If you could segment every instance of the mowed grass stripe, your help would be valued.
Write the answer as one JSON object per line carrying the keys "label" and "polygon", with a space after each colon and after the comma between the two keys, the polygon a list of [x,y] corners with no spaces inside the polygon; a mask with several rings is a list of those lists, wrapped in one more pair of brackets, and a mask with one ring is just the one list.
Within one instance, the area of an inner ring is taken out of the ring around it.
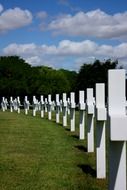
{"label": "mowed grass stripe", "polygon": [[52,121],[48,121],[47,119],[42,119],[38,116],[33,118],[31,115],[25,116],[22,112],[21,114],[6,112],[0,112],[0,190],[56,190],[76,190],[80,189],[85,190],[106,190],[107,188],[105,180],[96,180],[95,173],[95,154],[88,154],[85,150],[85,141],[79,141],[76,137],[77,133],[71,133],[66,127],[66,129]]}

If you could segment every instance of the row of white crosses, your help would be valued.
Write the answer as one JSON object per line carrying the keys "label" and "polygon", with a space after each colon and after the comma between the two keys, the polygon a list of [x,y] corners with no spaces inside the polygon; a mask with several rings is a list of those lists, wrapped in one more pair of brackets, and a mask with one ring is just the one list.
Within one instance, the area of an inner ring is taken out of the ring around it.
{"label": "row of white crosses", "polygon": [[[109,190],[127,190],[126,183],[126,151],[127,129],[127,118],[125,109],[126,103],[125,105],[126,100],[125,95],[125,70],[109,70],[108,77],[108,113],[105,106],[105,85],[101,83],[96,84],[96,107],[94,108],[95,104],[95,100],[93,96],[93,89],[89,88],[87,90],[87,100],[85,106],[84,97],[84,91],[79,91],[79,108],[80,112],[79,133],[79,138],[84,140],[85,136],[85,109],[87,116],[87,146],[88,152],[94,152],[94,116],[96,119],[96,158],[97,178],[106,178],[106,138],[105,140],[106,134],[106,120],[107,122],[107,126],[109,129],[109,186]],[[71,131],[75,131],[75,106],[74,93],[71,93],[70,101],[71,123]],[[65,92],[63,95],[63,126],[67,126],[67,100]],[[58,107],[60,105],[57,103]]]}
{"label": "row of white crosses", "polygon": [[[94,117],[96,121],[96,160],[97,178],[106,178],[106,120],[107,122],[107,127],[109,131],[108,135],[109,139],[109,186],[108,190],[127,190],[126,183],[126,151],[127,129],[127,118],[125,108],[126,99],[125,96],[125,70],[121,69],[122,70],[109,70],[108,77],[108,110],[106,110],[105,103],[105,84],[101,83],[96,84],[96,94],[95,100],[93,95],[93,88],[88,88],[86,92],[86,103],[85,100],[85,92],[80,90],[79,95],[79,139],[81,140],[85,139],[85,133],[87,133],[87,148],[88,152],[94,152]],[[62,103],[60,99],[59,94],[56,94],[56,99],[55,103],[56,111],[56,123],[60,123],[60,112],[63,111],[63,120],[62,118],[63,127],[67,126],[67,114],[69,109],[70,119],[70,131],[75,131],[75,110],[76,106],[75,101],[75,93],[71,91],[70,95],[70,99],[71,100],[67,99],[67,94],[63,92]],[[48,112],[48,119],[51,120],[52,118],[52,104],[51,95],[48,95],[48,99],[41,96],[40,105],[41,117],[44,118],[44,112]],[[39,102],[37,100],[35,96],[33,96],[33,116],[35,116],[38,109]],[[25,114],[28,114],[29,106],[29,102],[26,95],[25,97],[24,104]],[[13,106],[14,108],[14,102],[11,96],[10,101],[10,109],[12,112]],[[15,106],[19,110],[18,113],[20,113],[20,101],[18,97],[16,102],[18,102]],[[5,109],[4,106],[5,100],[3,97],[1,105],[4,112]],[[87,131],[85,130],[85,126],[87,126]],[[96,98],[96,104],[95,102]]]}
{"label": "row of white crosses", "polygon": [[19,113],[20,113],[20,109],[21,105],[23,108],[24,105],[25,114],[27,115],[30,108],[30,105],[33,109],[33,116],[36,116],[36,112],[41,110],[41,117],[44,117],[44,111],[47,112],[48,112],[48,117],[50,121],[51,119],[51,111],[54,110],[55,102],[53,101],[51,101],[51,95],[48,95],[48,101],[46,97],[44,103],[43,96],[40,97],[40,101],[39,102],[37,98],[35,97],[37,96],[33,96],[32,106],[30,103],[27,96],[25,96],[24,101],[22,106],[20,100],[20,98],[18,97],[13,99],[13,97],[10,97],[10,100],[8,104],[7,98],[3,97],[2,96],[1,107],[3,111],[7,110],[7,106],[8,107],[10,108],[10,112],[17,111]]}
{"label": "row of white crosses", "polygon": [[109,164],[109,185],[108,189],[111,190],[126,190],[127,188],[126,179],[127,181],[126,164],[126,152],[127,130],[127,120],[126,109],[125,80],[126,80],[125,75],[125,70],[120,69],[122,70],[109,70],[108,75],[108,118],[106,118],[107,114],[106,115],[106,110],[104,102],[105,101],[104,90],[104,85],[102,84],[97,84],[96,87],[96,120],[97,124],[96,128],[97,140],[97,146],[96,151],[97,159],[96,157],[97,163],[97,178],[101,178],[106,176],[106,166],[105,139],[105,123],[106,119],[108,119],[107,128],[108,126],[109,150],[108,156]]}
{"label": "row of white crosses", "polygon": [[11,98],[10,96],[10,101],[8,104],[7,98],[3,97],[2,98],[1,106],[3,111],[6,111],[8,106],[10,106],[10,110],[12,113],[13,109],[19,113],[20,113],[20,106],[21,106],[19,97],[18,97],[13,100],[12,96]]}

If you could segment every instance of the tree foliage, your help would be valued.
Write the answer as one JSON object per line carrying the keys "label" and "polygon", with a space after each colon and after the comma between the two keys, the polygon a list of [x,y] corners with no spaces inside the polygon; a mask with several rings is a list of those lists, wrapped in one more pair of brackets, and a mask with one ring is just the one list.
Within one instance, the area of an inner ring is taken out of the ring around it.
{"label": "tree foliage", "polygon": [[[56,70],[49,67],[43,66],[36,67],[32,67],[22,59],[20,57],[16,56],[9,56],[7,57],[3,56],[5,57],[0,57],[0,95],[8,97],[9,96],[15,96],[13,97],[19,96],[23,97],[26,95],[31,96],[35,95],[39,96],[43,94],[44,95],[46,95],[51,94],[55,96],[56,92],[60,94],[64,92],[70,92],[72,89],[72,82],[75,81],[77,74],[76,72],[67,71],[65,72],[62,70]],[[68,77],[67,75],[66,73],[68,73]]]}
{"label": "tree foliage", "polygon": [[106,84],[107,84],[107,73],[108,69],[114,69],[117,67],[118,61],[115,61],[107,60],[104,62],[97,60],[92,64],[83,64],[80,69],[78,74],[74,71],[69,71],[64,69],[56,70],[52,68],[44,66],[33,67],[31,66],[18,56],[2,56],[4,57],[0,57],[0,96],[5,96],[7,97],[12,96],[16,97],[17,96],[23,97],[27,95],[31,97],[34,95],[38,96],[43,95],[47,96],[48,94],[52,94],[55,99],[55,94],[59,93],[60,95],[64,92],[68,93],[77,91],[77,95],[79,90],[86,90],[86,88],[90,87],[94,88],[95,87],[95,83],[99,83],[102,82]]}
{"label": "tree foliage", "polygon": [[13,96],[29,94],[30,93],[28,87],[29,81],[29,77],[31,73],[31,66],[28,64],[22,59],[16,56],[11,56],[7,57],[0,57],[0,94],[6,96],[12,95]]}
{"label": "tree foliage", "polygon": [[77,81],[77,88],[76,86],[77,91],[82,90],[86,90],[86,88],[95,88],[95,84],[98,83],[105,83],[106,87],[106,94],[107,92],[107,84],[108,70],[111,69],[115,69],[117,67],[118,63],[117,59],[116,61],[112,61],[109,59],[107,60],[103,62],[102,62],[99,60],[94,60],[96,61],[92,64],[84,64],[82,65],[78,74]]}

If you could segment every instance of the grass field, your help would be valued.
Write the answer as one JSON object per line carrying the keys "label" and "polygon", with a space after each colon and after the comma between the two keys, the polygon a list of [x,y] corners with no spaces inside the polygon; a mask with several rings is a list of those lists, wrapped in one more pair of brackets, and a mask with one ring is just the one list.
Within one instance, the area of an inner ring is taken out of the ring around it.
{"label": "grass field", "polygon": [[[49,121],[46,118],[41,120],[40,116],[34,117],[30,114],[26,116],[22,113],[20,114],[0,111],[0,190],[79,190],[107,190],[107,180],[96,180],[95,159],[95,153],[87,153],[86,146],[86,140],[79,141],[78,136],[78,130],[74,133],[70,133],[69,128],[63,128],[61,124],[56,124],[55,120]],[[77,125],[78,123],[78,113],[77,115]]]}

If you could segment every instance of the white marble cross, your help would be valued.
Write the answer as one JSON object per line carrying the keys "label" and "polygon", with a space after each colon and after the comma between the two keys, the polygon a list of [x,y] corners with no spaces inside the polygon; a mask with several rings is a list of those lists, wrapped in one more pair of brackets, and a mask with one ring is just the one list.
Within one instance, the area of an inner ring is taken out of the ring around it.
{"label": "white marble cross", "polygon": [[74,132],[75,130],[75,110],[76,106],[75,101],[75,94],[76,93],[72,92],[70,94],[70,122],[71,128],[71,132]]}
{"label": "white marble cross", "polygon": [[70,98],[68,96],[67,101],[67,112],[69,116],[70,114]]}
{"label": "white marble cross", "polygon": [[96,86],[96,115],[95,113],[96,117],[96,162],[97,174],[97,178],[101,179],[102,178],[106,178],[106,147],[105,132],[105,128],[107,117],[107,115],[105,105],[105,84],[101,83],[97,83]]}
{"label": "white marble cross", "polygon": [[85,139],[85,107],[86,109],[85,100],[85,92],[83,91],[79,91],[79,106],[80,114],[79,112],[80,116],[79,114],[80,119],[79,124],[79,139],[81,140]]}
{"label": "white marble cross", "polygon": [[5,99],[5,110],[7,110],[8,105],[8,101],[6,97]]}
{"label": "white marble cross", "polygon": [[87,148],[88,152],[94,152],[94,104],[93,89],[91,88],[87,88]]}
{"label": "white marble cross", "polygon": [[120,69],[116,70],[109,70],[108,75],[108,104],[109,130],[109,180],[109,190],[126,190],[127,188],[126,179],[127,181],[126,174],[126,151],[127,131],[127,117],[125,111],[125,70],[123,69]]}
{"label": "white marble cross", "polygon": [[47,106],[48,108],[48,102],[46,97],[45,99],[45,112],[46,114],[48,110]]}
{"label": "white marble cross", "polygon": [[2,106],[2,108],[3,113],[6,109],[6,106],[5,97],[2,97],[1,108]]}
{"label": "white marble cross", "polygon": [[20,99],[21,98],[17,97],[17,112],[20,113],[20,108],[21,104]]}
{"label": "white marble cross", "polygon": [[63,127],[66,127],[67,125],[67,97],[66,93],[63,93],[63,108],[62,106],[63,112]]}
{"label": "white marble cross", "polygon": [[28,109],[29,107],[28,103],[29,104],[27,96],[26,95],[24,99],[24,103],[25,115],[29,114],[28,113]]}
{"label": "white marble cross", "polygon": [[33,96],[33,116],[36,116],[36,110],[37,106],[36,108],[37,104],[37,101],[35,96]]}
{"label": "white marble cross", "polygon": [[41,114],[41,118],[45,117],[44,116],[44,98],[42,94],[40,97],[40,106]]}
{"label": "white marble cross", "polygon": [[60,105],[59,94],[56,94],[56,123],[59,123],[60,121]]}
{"label": "white marble cross", "polygon": [[14,98],[10,97],[10,112],[13,112],[13,105],[14,107],[13,103],[13,99]]}
{"label": "white marble cross", "polygon": [[62,113],[63,112],[62,107],[63,109],[63,102],[61,98],[60,103],[60,112]]}
{"label": "white marble cross", "polygon": [[48,97],[48,119],[51,120],[52,116],[51,105],[52,107],[51,94],[49,94]]}

